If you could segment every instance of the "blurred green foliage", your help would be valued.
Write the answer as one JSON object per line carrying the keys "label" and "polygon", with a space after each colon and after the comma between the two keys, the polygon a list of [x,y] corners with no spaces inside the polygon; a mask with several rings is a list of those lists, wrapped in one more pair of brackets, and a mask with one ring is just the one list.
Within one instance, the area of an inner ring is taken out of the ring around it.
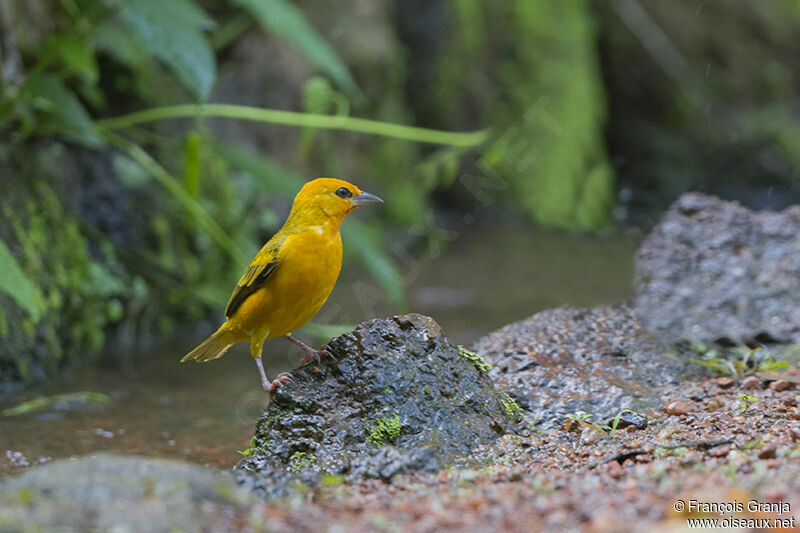
{"label": "blurred green foliage", "polygon": [[[432,112],[439,124],[474,124],[474,110],[479,109],[481,124],[493,124],[498,134],[482,155],[478,168],[508,185],[509,198],[529,211],[535,220],[545,225],[569,229],[605,230],[611,226],[611,213],[614,206],[614,174],[607,158],[603,130],[606,119],[606,104],[595,44],[596,38],[589,1],[554,2],[522,0],[488,3],[471,0],[449,0],[448,5],[453,35],[440,59],[436,85],[443,86]],[[498,49],[505,51],[499,61],[495,55]],[[483,102],[487,94],[494,97],[488,102]]]}
{"label": "blurred green foliage", "polygon": [[449,207],[513,209],[541,224],[574,230],[605,231],[612,225],[617,181],[643,198],[651,193],[670,198],[687,187],[762,179],[794,186],[800,167],[800,126],[794,114],[800,65],[795,52],[800,16],[794,0],[736,4],[615,0],[611,2],[528,0],[488,3],[475,0],[408,0],[392,3],[237,0],[215,3],[202,0],[12,0],[0,3],[0,379],[40,380],[56,373],[67,361],[87,359],[112,331],[124,346],[144,334],[169,332],[175,323],[196,322],[217,312],[246,261],[278,227],[305,175],[346,175],[389,200],[371,215],[382,217],[380,225],[353,218],[345,226],[346,258],[360,260],[398,309],[406,305],[401,277],[387,243],[424,239],[433,251],[442,242],[431,207],[433,196]]}
{"label": "blurred green foliage", "polygon": [[[219,25],[196,1],[176,0],[165,3],[148,0],[77,0],[65,2],[11,2],[0,13],[0,29],[12,38],[4,40],[2,89],[0,93],[0,162],[8,170],[0,222],[2,274],[0,308],[0,379],[42,380],[73,359],[87,359],[100,348],[110,328],[116,328],[129,341],[143,333],[167,332],[175,321],[196,321],[224,302],[231,283],[264,239],[280,225],[279,209],[295,194],[305,180],[254,150],[220,140],[207,122],[210,115],[306,127],[300,150],[306,157],[315,145],[315,127],[357,131],[424,142],[480,143],[483,137],[433,131],[348,117],[350,103],[363,104],[364,96],[346,65],[296,6],[287,1],[235,0]],[[201,104],[208,99],[217,79],[216,43],[233,42],[247,27],[242,17],[256,20],[264,29],[286,39],[343,91],[339,93],[323,76],[310,77],[306,85],[305,114],[238,106],[193,106],[185,114],[180,106],[158,107],[188,100]],[[347,231],[353,234],[356,253],[399,308],[405,305],[399,274],[382,245],[383,235],[354,220]],[[161,121],[170,114],[193,119],[189,125],[163,127],[121,118],[114,122],[102,117],[144,107],[153,109],[152,120]],[[253,200],[250,191],[265,194],[262,200]]]}

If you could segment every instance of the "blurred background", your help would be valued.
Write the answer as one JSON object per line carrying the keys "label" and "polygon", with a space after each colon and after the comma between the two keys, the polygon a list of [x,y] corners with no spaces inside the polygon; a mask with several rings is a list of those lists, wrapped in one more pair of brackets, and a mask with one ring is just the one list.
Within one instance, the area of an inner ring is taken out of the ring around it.
{"label": "blurred background", "polygon": [[[217,326],[232,288],[250,258],[282,223],[293,197],[305,180],[319,176],[344,177],[387,200],[382,206],[361,210],[344,224],[346,260],[342,279],[320,316],[299,335],[318,344],[364,319],[409,310],[434,316],[457,342],[469,343],[490,330],[551,306],[609,304],[629,295],[636,241],[682,191],[702,190],[758,208],[778,209],[800,200],[800,54],[800,4],[796,1],[518,0],[490,3],[467,0],[0,0],[0,401],[30,386],[52,392],[84,388],[112,390],[139,412],[103,411],[109,419],[152,420],[154,408],[209,409],[198,393],[228,407],[196,421],[195,436],[217,427],[221,448],[232,439],[213,417],[237,417],[246,436],[263,398],[241,396],[244,389],[261,392],[245,347],[213,365],[177,365],[176,360]],[[175,439],[155,424],[128,451],[175,447]],[[299,354],[270,342],[274,372],[295,366]],[[88,443],[109,438],[94,418],[83,430]],[[169,419],[175,428],[188,426],[185,419]],[[20,425],[18,442],[32,441]]]}

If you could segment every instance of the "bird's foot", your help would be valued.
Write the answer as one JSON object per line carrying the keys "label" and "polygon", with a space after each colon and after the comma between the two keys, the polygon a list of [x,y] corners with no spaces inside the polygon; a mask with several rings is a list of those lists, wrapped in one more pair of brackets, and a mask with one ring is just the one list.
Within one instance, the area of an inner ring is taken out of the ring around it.
{"label": "bird's foot", "polygon": [[320,362],[322,356],[328,356],[334,359],[336,359],[331,352],[329,346],[325,345],[319,350],[315,350],[301,341],[289,335],[288,334],[285,338],[303,350],[307,355],[301,360],[300,365],[304,366],[312,362]]}
{"label": "bird's foot", "polygon": [[290,373],[285,372],[278,375],[272,382],[265,386],[264,385],[264,390],[267,391],[271,399],[276,390],[282,385],[286,383],[290,383],[294,381],[293,380]]}
{"label": "bird's foot", "polygon": [[313,361],[319,363],[324,355],[336,360],[336,357],[332,353],[327,345],[320,348],[322,349],[316,350],[310,349],[306,351],[307,355],[301,360],[300,365],[305,366]]}

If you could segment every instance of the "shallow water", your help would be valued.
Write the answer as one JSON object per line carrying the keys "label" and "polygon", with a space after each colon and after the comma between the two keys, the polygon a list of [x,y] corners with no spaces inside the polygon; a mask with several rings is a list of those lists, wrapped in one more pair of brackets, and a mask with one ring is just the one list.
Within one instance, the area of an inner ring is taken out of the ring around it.
{"label": "shallow water", "polygon": [[[190,338],[177,338],[131,358],[135,363],[122,370],[110,346],[108,355],[98,367],[70,372],[62,382],[49,386],[46,395],[89,390],[106,394],[112,399],[108,404],[56,406],[29,414],[0,418],[0,476],[56,458],[86,455],[100,450],[174,458],[229,469],[241,457],[237,451],[247,449],[257,416],[267,401],[246,345],[237,345],[226,357],[208,364],[178,364],[178,359],[203,337],[199,334]],[[435,317],[453,341],[467,344],[498,327],[547,308],[562,306],[592,306],[620,301],[631,293],[635,239],[627,236],[598,237],[547,232],[528,228],[496,228],[462,233],[440,256],[401,263],[410,310]],[[320,315],[320,322],[349,323],[392,313],[390,305],[352,267],[343,277]],[[276,339],[265,345],[265,361],[270,376],[295,366],[302,355],[286,341]],[[31,390],[1,405],[0,409],[37,397]]]}

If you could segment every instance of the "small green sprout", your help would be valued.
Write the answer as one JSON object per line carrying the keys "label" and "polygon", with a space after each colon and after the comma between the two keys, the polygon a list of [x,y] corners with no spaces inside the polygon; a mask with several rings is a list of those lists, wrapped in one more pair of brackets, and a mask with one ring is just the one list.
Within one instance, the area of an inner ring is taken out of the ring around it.
{"label": "small green sprout", "polygon": [[612,420],[610,425],[604,425],[598,426],[604,430],[610,432],[613,439],[617,437],[616,433],[621,418],[624,413],[629,412],[634,412],[630,409],[627,408],[620,411]]}
{"label": "small green sprout", "polygon": [[590,418],[596,415],[589,413],[582,410],[578,410],[572,413],[566,415],[567,418],[581,422],[586,422]]}
{"label": "small green sprout", "polygon": [[313,464],[316,460],[316,456],[308,456],[307,452],[299,451],[295,451],[290,457],[290,470],[295,471],[299,470],[311,464]]}
{"label": "small green sprout", "polygon": [[744,414],[752,404],[758,401],[758,398],[746,394],[742,394],[738,396],[743,402],[738,406]]}
{"label": "small green sprout", "polygon": [[255,438],[251,438],[249,443],[249,447],[245,450],[244,451],[240,450],[237,450],[238,453],[244,456],[247,456],[254,452],[255,440]]}

